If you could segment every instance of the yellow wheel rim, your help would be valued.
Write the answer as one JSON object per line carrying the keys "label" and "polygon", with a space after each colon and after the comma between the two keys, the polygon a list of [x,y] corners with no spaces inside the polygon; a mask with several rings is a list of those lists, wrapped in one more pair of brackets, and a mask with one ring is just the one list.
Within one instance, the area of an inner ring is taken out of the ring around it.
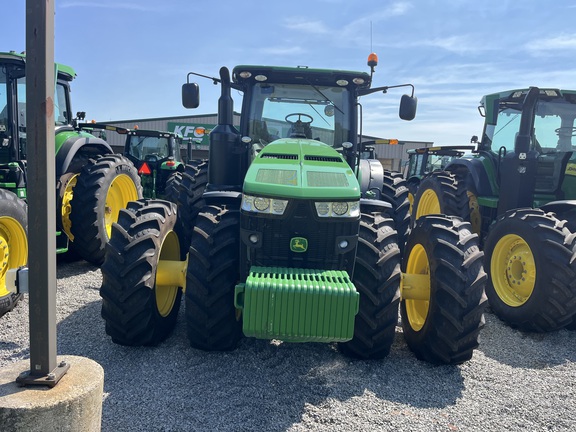
{"label": "yellow wheel rim", "polygon": [[408,194],[409,208],[409,212],[412,213],[413,206],[414,200],[414,195],[411,193]]}
{"label": "yellow wheel rim", "polygon": [[138,195],[136,186],[130,176],[125,174],[121,174],[114,179],[107,192],[105,206],[105,225],[108,237],[108,239],[111,235],[112,224],[118,220],[119,213],[121,209],[126,208],[128,202],[138,200]]}
{"label": "yellow wheel rim", "polygon": [[0,254],[1,259],[0,264],[0,296],[5,296],[9,294],[6,285],[6,275],[8,270],[20,267],[27,263],[28,255],[28,246],[26,232],[20,223],[12,217],[5,216],[0,218]]}
{"label": "yellow wheel rim", "polygon": [[426,251],[422,245],[417,243],[411,251],[407,261],[406,272],[408,274],[427,275],[427,286],[419,286],[420,291],[424,290],[424,295],[420,296],[421,299],[405,299],[405,307],[410,327],[415,331],[421,330],[425,323],[428,315],[430,300],[430,267]]}
{"label": "yellow wheel rim", "polygon": [[441,212],[440,204],[439,199],[436,193],[430,189],[426,189],[422,194],[419,201],[417,210],[416,215],[416,220],[422,216],[433,214],[440,214]]}
{"label": "yellow wheel rim", "polygon": [[469,191],[467,192],[470,211],[470,220],[472,227],[473,232],[480,235],[481,231],[481,225],[482,221],[481,218],[480,209],[476,195]]}
{"label": "yellow wheel rim", "polygon": [[62,198],[61,209],[61,216],[62,226],[64,231],[70,240],[75,239],[71,232],[71,225],[70,216],[72,207],[71,206],[71,201],[73,197],[73,189],[76,185],[78,178],[78,174],[74,174],[67,180]]}
{"label": "yellow wheel rim", "polygon": [[534,291],[536,278],[536,265],[533,253],[525,240],[520,236],[513,234],[508,234],[500,239],[495,246],[490,262],[492,283],[498,297],[507,305],[513,307],[519,307],[526,303]]}
{"label": "yellow wheel rim", "polygon": [[163,242],[159,256],[159,261],[158,265],[159,273],[157,273],[154,290],[155,292],[156,305],[159,313],[162,317],[168,316],[173,309],[178,292],[179,287],[174,277],[178,270],[174,271],[174,266],[168,267],[172,269],[171,274],[167,275],[162,275],[163,263],[171,263],[178,264],[180,268],[180,272],[185,272],[186,266],[186,262],[180,262],[180,246],[178,237],[174,231],[170,231],[167,235]]}

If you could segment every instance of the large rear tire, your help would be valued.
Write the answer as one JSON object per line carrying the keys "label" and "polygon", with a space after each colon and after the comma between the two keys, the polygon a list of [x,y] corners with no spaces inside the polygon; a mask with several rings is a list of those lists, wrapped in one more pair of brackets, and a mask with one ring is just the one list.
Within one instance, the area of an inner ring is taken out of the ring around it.
{"label": "large rear tire", "polygon": [[137,200],[142,197],[142,189],[140,179],[136,169],[129,159],[121,155],[111,154],[94,159],[90,159],[77,178],[70,204],[70,231],[71,249],[84,259],[96,265],[101,265],[104,260],[105,246],[110,237],[113,223],[117,221],[120,210],[127,207],[128,202]]}
{"label": "large rear tire", "polygon": [[192,347],[208,351],[226,351],[235,349],[242,336],[240,312],[234,305],[234,291],[239,278],[238,262],[239,258],[239,211],[222,206],[206,206],[198,214],[190,245],[186,283],[185,301],[188,338]]}
{"label": "large rear tire", "polygon": [[464,222],[459,218],[434,215],[419,218],[410,234],[402,264],[404,276],[401,291],[402,298],[400,309],[405,340],[417,358],[436,364],[458,364],[468,360],[472,357],[474,349],[478,347],[478,339],[480,331],[484,325],[483,313],[486,306],[486,298],[484,291],[486,276],[482,266],[483,255],[479,248],[478,236],[472,233],[470,223]]}
{"label": "large rear tire", "polygon": [[183,244],[189,245],[197,215],[204,206],[205,203],[202,197],[208,181],[208,161],[204,160],[192,160],[187,164],[183,173],[172,179],[172,184],[170,185],[173,202],[177,202],[181,226],[181,230],[183,234]]}
{"label": "large rear tire", "polygon": [[389,215],[394,221],[396,230],[398,234],[398,243],[401,253],[403,250],[409,233],[410,225],[410,210],[411,206],[409,198],[409,190],[406,181],[401,173],[384,170],[383,178],[384,182],[382,192],[384,199],[392,205],[394,211]]}
{"label": "large rear tire", "polygon": [[365,359],[381,359],[388,355],[395,335],[395,330],[398,320],[399,289],[400,281],[400,251],[397,243],[398,239],[393,220],[376,213],[372,214],[362,214],[361,218],[357,253],[354,272],[352,280],[360,295],[360,302],[359,311],[355,318],[354,333],[352,340],[338,344],[341,352],[350,357]]}
{"label": "large rear tire", "polygon": [[467,192],[465,187],[459,183],[455,175],[448,172],[439,171],[435,171],[422,179],[414,199],[411,216],[411,223],[414,224],[417,219],[424,215],[439,214],[457,216],[465,220],[469,220],[470,215],[470,211]]}
{"label": "large rear tire", "polygon": [[576,238],[565,226],[566,222],[558,220],[552,213],[546,213],[539,209],[516,209],[508,212],[498,218],[487,235],[484,250],[486,255],[485,266],[488,276],[486,291],[492,311],[501,319],[511,326],[522,330],[540,332],[553,331],[570,324],[576,312],[576,286],[573,281],[576,270]]}
{"label": "large rear tire", "polygon": [[23,294],[15,294],[8,291],[6,281],[7,270],[16,269],[26,264],[28,260],[27,217],[27,207],[25,202],[17,197],[14,193],[0,188],[0,253],[3,258],[0,262],[0,317],[14,309]]}
{"label": "large rear tire", "polygon": [[122,345],[139,346],[143,345],[150,346],[157,345],[168,337],[175,326],[183,289],[162,274],[163,264],[182,260],[182,280],[185,267],[178,237],[175,230],[177,216],[175,204],[160,200],[141,200],[128,203],[128,209],[121,209],[118,223],[114,224],[104,263],[101,269],[103,280],[100,292],[102,299],[102,316],[106,323],[106,332],[114,342]]}

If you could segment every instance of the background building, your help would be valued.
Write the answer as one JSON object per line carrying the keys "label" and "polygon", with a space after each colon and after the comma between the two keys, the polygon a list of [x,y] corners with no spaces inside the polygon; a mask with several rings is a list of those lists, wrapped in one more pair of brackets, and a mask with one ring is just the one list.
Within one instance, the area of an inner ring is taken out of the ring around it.
{"label": "background building", "polygon": [[[137,127],[144,130],[152,130],[176,132],[186,138],[191,138],[193,142],[192,147],[192,158],[197,159],[208,158],[209,134],[211,130],[217,123],[217,114],[198,115],[141,119],[109,121],[105,123],[130,129]],[[384,168],[395,171],[401,171],[407,159],[407,149],[424,147],[431,147],[434,142],[412,141],[405,141],[398,139],[398,145],[379,144],[374,145],[376,158],[380,160]],[[123,152],[125,137],[108,131],[106,138],[107,142],[118,152]],[[363,136],[362,142],[381,139],[381,137]],[[240,115],[234,112],[234,125],[239,127]],[[186,157],[186,145],[181,149],[183,157]]]}

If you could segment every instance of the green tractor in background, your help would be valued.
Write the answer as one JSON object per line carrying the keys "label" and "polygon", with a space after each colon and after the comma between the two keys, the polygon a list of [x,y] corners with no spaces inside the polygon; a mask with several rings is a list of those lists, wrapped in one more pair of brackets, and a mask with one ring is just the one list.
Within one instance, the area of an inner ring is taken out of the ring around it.
{"label": "green tractor in background", "polygon": [[[220,69],[220,77],[209,78],[221,86],[217,125],[210,134],[210,160],[189,164],[179,186],[178,205],[162,200],[138,200],[122,210],[113,230],[102,269],[102,311],[107,333],[115,343],[126,345],[155,345],[167,338],[174,328],[183,292],[188,339],[193,348],[211,351],[233,350],[244,336],[295,342],[336,342],[343,354],[364,359],[382,358],[389,353],[395,335],[400,307],[405,339],[418,358],[434,363],[458,364],[472,358],[483,323],[485,277],[477,235],[471,233],[470,224],[454,217],[436,216],[422,218],[409,233],[398,233],[394,223],[396,211],[405,212],[407,205],[385,199],[385,171],[378,160],[361,159],[361,121],[360,98],[392,87],[371,88],[372,74],[352,71],[246,65]],[[189,82],[182,87],[184,107],[194,108],[199,105],[199,85]],[[400,106],[400,117],[408,121],[415,117],[416,98],[404,94]],[[243,95],[239,131],[233,125],[232,88]],[[374,72],[376,61],[373,57],[368,64]],[[403,256],[400,247],[407,238]]]}
{"label": "green tractor in background", "polygon": [[455,159],[445,167],[445,171],[434,172],[422,180],[414,202],[413,220],[425,215],[440,213],[459,216],[471,222],[473,230],[481,236],[485,256],[484,267],[489,276],[486,291],[491,308],[498,317],[512,326],[527,331],[552,331],[566,326],[573,327],[576,310],[576,163],[576,91],[532,88],[506,91],[485,96],[481,102],[480,111],[485,117],[484,131],[476,152],[470,156]]}
{"label": "green tractor in background", "polygon": [[475,145],[467,146],[447,146],[425,147],[407,150],[408,162],[403,172],[403,176],[406,180],[409,191],[409,197],[410,205],[413,206],[414,197],[423,178],[434,171],[443,170],[453,159],[462,157],[465,153],[475,150]]}
{"label": "green tractor in background", "polygon": [[[139,129],[136,125],[135,129],[129,129],[112,125],[97,123],[83,123],[78,126],[87,131],[113,132],[126,136],[123,153],[135,166],[141,179],[144,198],[160,198],[173,201],[174,185],[181,181],[181,174],[184,170],[185,164],[181,154],[181,148],[184,144],[184,138],[180,135],[171,132]],[[192,151],[191,140],[187,139],[187,152],[188,158]]]}
{"label": "green tractor in background", "polygon": [[[111,148],[105,141],[75,127],[70,104],[70,82],[77,76],[72,68],[56,63],[56,80],[54,101],[56,182],[53,196],[57,203],[57,253],[67,252],[69,248],[84,259],[98,265],[103,262],[105,246],[109,238],[112,223],[116,221],[119,211],[129,202],[142,197],[140,182],[136,169],[130,160],[123,156],[114,154]],[[27,218],[27,163],[25,54],[9,53],[0,53],[0,243],[5,258],[0,266],[0,316],[12,309],[21,295],[9,291],[6,282],[6,271],[24,266],[28,259]]]}

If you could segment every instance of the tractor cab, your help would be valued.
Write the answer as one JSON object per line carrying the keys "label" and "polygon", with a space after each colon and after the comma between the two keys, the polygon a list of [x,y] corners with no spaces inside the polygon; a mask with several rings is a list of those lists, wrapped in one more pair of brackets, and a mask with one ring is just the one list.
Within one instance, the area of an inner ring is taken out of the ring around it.
{"label": "tractor cab", "polygon": [[[499,209],[499,213],[507,209],[522,206],[540,206],[550,201],[576,198],[576,135],[576,92],[556,89],[539,89],[534,87],[529,89],[509,91],[485,96],[482,101],[481,112],[485,112],[485,124],[482,141],[478,149],[488,156],[495,164],[498,174],[496,181],[501,191]],[[518,200],[512,196],[518,194]]]}
{"label": "tractor cab", "polygon": [[[26,170],[27,148],[26,119],[26,92],[25,69],[25,55],[12,52],[0,53],[0,187],[11,191],[21,198],[26,198]],[[69,95],[69,83],[75,76],[75,72],[67,66],[56,64],[57,78],[54,101],[55,128],[66,127],[72,123]]]}
{"label": "tractor cab", "polygon": [[[80,123],[79,128],[86,131],[103,134],[107,132],[114,132],[126,136],[123,153],[135,166],[141,179],[143,190],[143,196],[147,198],[165,197],[166,184],[169,178],[177,172],[183,171],[185,162],[181,155],[181,147],[184,141],[182,136],[171,132],[139,129],[137,125],[132,129],[101,123]],[[191,144],[188,140],[188,155],[191,151]]]}

